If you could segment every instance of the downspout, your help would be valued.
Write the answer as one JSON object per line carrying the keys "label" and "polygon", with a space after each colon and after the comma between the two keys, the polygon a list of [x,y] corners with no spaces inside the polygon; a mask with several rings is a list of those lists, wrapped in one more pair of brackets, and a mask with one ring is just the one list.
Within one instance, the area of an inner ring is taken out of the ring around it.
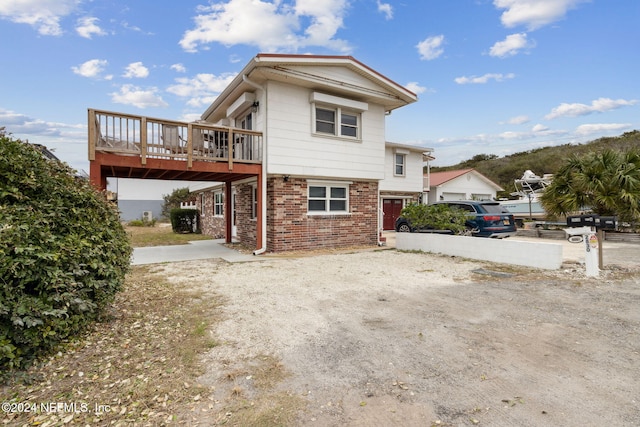
{"label": "downspout", "polygon": [[262,170],[261,172],[262,176],[261,195],[262,202],[261,206],[262,234],[262,247],[253,251],[253,255],[259,255],[266,252],[267,246],[267,175],[267,151],[268,147],[267,140],[267,104],[266,100],[267,96],[267,92],[265,88],[249,79],[246,74],[243,74],[242,81],[257,89],[262,91],[265,100],[264,104],[263,135]]}
{"label": "downspout", "polygon": [[382,246],[386,245],[386,237],[384,242],[381,237],[382,229],[382,221],[384,213],[383,212],[383,207],[381,201],[380,185],[380,181],[378,181],[377,200],[378,198],[377,221],[377,246]]}

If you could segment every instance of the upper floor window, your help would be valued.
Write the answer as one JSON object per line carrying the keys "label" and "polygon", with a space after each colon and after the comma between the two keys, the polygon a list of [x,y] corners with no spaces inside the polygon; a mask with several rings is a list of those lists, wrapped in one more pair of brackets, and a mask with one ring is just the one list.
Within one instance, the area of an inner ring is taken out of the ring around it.
{"label": "upper floor window", "polygon": [[396,153],[395,155],[394,153],[394,175],[399,176],[403,176],[405,175],[405,171],[406,155],[404,154],[400,154]]}
{"label": "upper floor window", "polygon": [[355,138],[359,138],[359,114],[355,112],[351,112],[340,108],[331,109],[322,107],[315,107],[315,132],[344,137]]}
{"label": "upper floor window", "polygon": [[312,104],[313,124],[313,132],[317,134],[322,134],[355,139],[360,139],[362,136],[362,112],[368,111],[368,104],[364,102],[354,100],[316,92],[312,92],[310,98]]}
{"label": "upper floor window", "polygon": [[310,183],[308,187],[308,212],[313,214],[316,213],[344,213],[348,212],[348,184],[329,183],[325,184],[321,183]]}

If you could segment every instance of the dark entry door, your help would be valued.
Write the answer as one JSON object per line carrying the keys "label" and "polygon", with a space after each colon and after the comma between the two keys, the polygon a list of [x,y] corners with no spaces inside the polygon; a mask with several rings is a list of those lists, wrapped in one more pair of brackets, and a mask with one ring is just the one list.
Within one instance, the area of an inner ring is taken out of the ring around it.
{"label": "dark entry door", "polygon": [[383,230],[393,230],[395,227],[395,223],[396,219],[400,216],[400,213],[403,207],[403,203],[402,199],[383,199]]}

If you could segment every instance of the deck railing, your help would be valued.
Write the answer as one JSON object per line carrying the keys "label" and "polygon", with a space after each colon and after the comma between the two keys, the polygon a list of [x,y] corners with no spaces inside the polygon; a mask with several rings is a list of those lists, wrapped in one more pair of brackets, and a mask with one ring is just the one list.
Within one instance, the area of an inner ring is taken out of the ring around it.
{"label": "deck railing", "polygon": [[148,158],[179,160],[186,161],[189,169],[194,161],[228,162],[231,170],[234,162],[245,163],[262,163],[262,132],[229,127],[217,126],[203,122],[181,122],[120,113],[88,109],[88,126],[89,160],[95,160],[96,151],[132,156],[139,156],[143,166]]}

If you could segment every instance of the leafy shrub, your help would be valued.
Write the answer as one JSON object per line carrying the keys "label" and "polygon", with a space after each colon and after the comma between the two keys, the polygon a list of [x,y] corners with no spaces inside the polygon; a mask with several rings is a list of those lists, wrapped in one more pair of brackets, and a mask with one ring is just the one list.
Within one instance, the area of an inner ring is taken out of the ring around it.
{"label": "leafy shrub", "polygon": [[96,320],[121,288],[130,265],[131,247],[127,235],[120,222],[117,210],[84,179],[76,178],[72,169],[58,161],[45,159],[40,151],[31,145],[9,137],[0,128],[0,371],[26,367],[34,358],[51,350],[58,344],[81,331],[92,321]]}
{"label": "leafy shrub", "polygon": [[460,209],[452,208],[445,204],[438,204],[428,205],[417,203],[411,203],[401,210],[401,215],[409,221],[412,227],[419,229],[450,230],[456,233],[462,233],[466,230],[465,222],[467,218],[465,212]]}
{"label": "leafy shrub", "polygon": [[157,221],[158,220],[154,219],[150,221],[147,219],[142,218],[144,219],[138,219],[129,221],[127,224],[128,226],[137,227],[154,227]]}
{"label": "leafy shrub", "polygon": [[194,209],[186,209],[176,208],[171,210],[170,215],[172,230],[176,233],[196,233],[200,232],[199,225],[199,212]]}

